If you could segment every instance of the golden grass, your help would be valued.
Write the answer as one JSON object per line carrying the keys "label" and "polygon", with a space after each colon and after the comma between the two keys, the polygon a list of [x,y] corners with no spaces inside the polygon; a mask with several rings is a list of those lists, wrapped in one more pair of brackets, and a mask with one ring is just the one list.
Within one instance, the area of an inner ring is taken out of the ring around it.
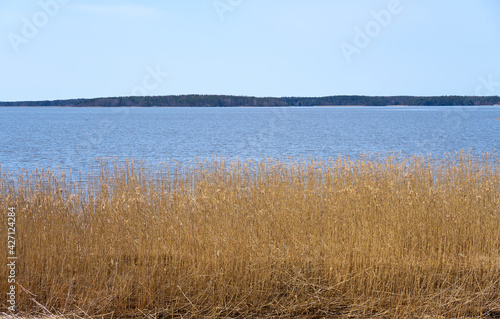
{"label": "golden grass", "polygon": [[[204,161],[190,167],[166,163],[154,168],[132,161],[120,164],[104,161],[87,177],[87,188],[52,171],[23,172],[16,175],[0,174],[0,207],[16,206],[17,212],[18,283],[24,288],[19,290],[17,301],[24,314],[44,313],[115,317],[124,315],[209,318],[236,317],[416,317],[472,317],[500,315],[500,199],[499,154],[459,154],[440,161],[428,158],[388,156],[375,159],[350,160],[341,158],[323,162],[315,160],[266,161],[257,163],[220,159]],[[0,246],[0,264],[6,265],[6,243]],[[1,279],[0,288],[3,297],[7,290],[7,280]],[[1,228],[2,238],[6,238],[6,219]],[[7,269],[2,266],[1,277],[6,279]]]}

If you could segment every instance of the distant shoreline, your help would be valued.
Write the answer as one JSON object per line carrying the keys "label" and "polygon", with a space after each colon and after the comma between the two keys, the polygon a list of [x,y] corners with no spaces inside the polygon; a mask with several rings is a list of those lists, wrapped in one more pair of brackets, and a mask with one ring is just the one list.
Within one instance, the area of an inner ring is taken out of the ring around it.
{"label": "distant shoreline", "polygon": [[[311,107],[374,107],[374,105],[315,105]],[[380,105],[377,107],[407,107],[410,105]]]}
{"label": "distant shoreline", "polygon": [[80,106],[68,105],[0,105],[0,109],[10,107],[20,108],[25,107],[42,107],[75,108],[75,109],[82,108],[124,108],[122,107],[131,108],[199,108],[239,108],[246,107],[253,108],[272,107],[295,108],[307,107],[322,108],[329,108],[352,107],[389,107],[393,108],[398,107],[404,107],[427,106],[431,107],[450,106],[496,106],[500,107],[500,104],[496,104],[494,105],[490,104],[472,105],[466,104],[468,105],[305,105],[297,106],[293,105],[279,106],[251,105],[218,106],[196,106],[174,105],[158,106],[160,105],[150,106],[133,105],[121,106],[93,105]]}
{"label": "distant shoreline", "polygon": [[325,107],[352,107],[375,106],[403,107],[410,106],[500,106],[500,96],[494,96],[368,96],[347,95],[318,97],[263,97],[216,95],[171,95],[169,96],[150,96],[108,97],[102,98],[30,101],[0,102],[0,107],[16,106],[21,107],[37,106],[42,107],[157,107],[300,107],[304,106]]}

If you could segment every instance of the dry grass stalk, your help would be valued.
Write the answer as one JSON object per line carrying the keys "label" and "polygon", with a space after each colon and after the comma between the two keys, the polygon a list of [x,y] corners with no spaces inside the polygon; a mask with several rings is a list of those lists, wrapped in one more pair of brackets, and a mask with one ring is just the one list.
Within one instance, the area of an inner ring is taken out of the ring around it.
{"label": "dry grass stalk", "polygon": [[[87,187],[83,188],[57,172],[46,171],[24,172],[14,176],[0,175],[0,207],[16,206],[17,210],[18,250],[18,280],[32,295],[20,291],[17,302],[26,314],[39,310],[34,300],[55,314],[103,315],[118,316],[130,314],[173,317],[304,316],[388,316],[392,317],[473,316],[500,314],[500,199],[499,154],[476,155],[461,153],[440,162],[429,158],[390,156],[373,160],[336,159],[322,162],[317,160],[269,160],[259,163],[220,159],[203,161],[191,167],[168,163],[154,169],[138,162],[114,163],[104,160],[98,168],[99,174],[87,175]],[[0,264],[6,264],[6,245],[0,245]],[[7,281],[1,280],[0,291],[7,292]],[[5,267],[0,270],[2,279],[7,271]]]}

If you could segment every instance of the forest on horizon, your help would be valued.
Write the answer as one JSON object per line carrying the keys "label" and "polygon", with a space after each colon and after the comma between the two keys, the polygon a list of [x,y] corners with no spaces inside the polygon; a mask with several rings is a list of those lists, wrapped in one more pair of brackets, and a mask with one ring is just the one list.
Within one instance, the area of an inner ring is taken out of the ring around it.
{"label": "forest on horizon", "polygon": [[75,99],[35,101],[0,102],[0,106],[59,106],[82,107],[166,107],[172,106],[189,107],[221,107],[244,106],[262,106],[266,107],[287,106],[375,106],[399,105],[418,106],[468,106],[491,105],[500,105],[500,96],[430,96],[426,97],[420,96],[371,96],[345,95],[321,97],[262,97],[219,95],[170,95],[168,96],[142,96],[114,97],[83,99]]}

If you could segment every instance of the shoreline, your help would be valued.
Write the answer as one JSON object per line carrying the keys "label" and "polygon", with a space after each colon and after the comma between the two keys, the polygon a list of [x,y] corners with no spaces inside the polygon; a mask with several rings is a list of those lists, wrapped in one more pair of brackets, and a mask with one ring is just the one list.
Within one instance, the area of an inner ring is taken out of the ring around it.
{"label": "shoreline", "polygon": [[278,106],[250,105],[221,106],[184,106],[180,105],[162,106],[142,106],[138,105],[132,106],[114,106],[92,105],[81,106],[65,105],[0,105],[0,109],[5,108],[25,108],[29,107],[38,108],[50,108],[48,107],[57,108],[300,108],[309,107],[320,108],[361,107],[389,107],[393,108],[402,107],[475,107],[481,106],[486,107],[499,107],[500,105],[488,105],[483,105],[308,105],[296,106],[294,105]]}
{"label": "shoreline", "polygon": [[286,107],[319,106],[323,107],[334,106],[348,107],[353,106],[477,106],[496,106],[500,104],[500,96],[461,96],[457,95],[449,96],[397,96],[338,95],[315,97],[302,97],[298,96],[278,97],[267,97],[224,95],[209,95],[192,94],[186,95],[142,96],[123,96],[107,97],[42,100],[22,100],[0,101],[0,106],[49,106],[100,107],[176,107],[234,107],[242,106],[255,107]]}

